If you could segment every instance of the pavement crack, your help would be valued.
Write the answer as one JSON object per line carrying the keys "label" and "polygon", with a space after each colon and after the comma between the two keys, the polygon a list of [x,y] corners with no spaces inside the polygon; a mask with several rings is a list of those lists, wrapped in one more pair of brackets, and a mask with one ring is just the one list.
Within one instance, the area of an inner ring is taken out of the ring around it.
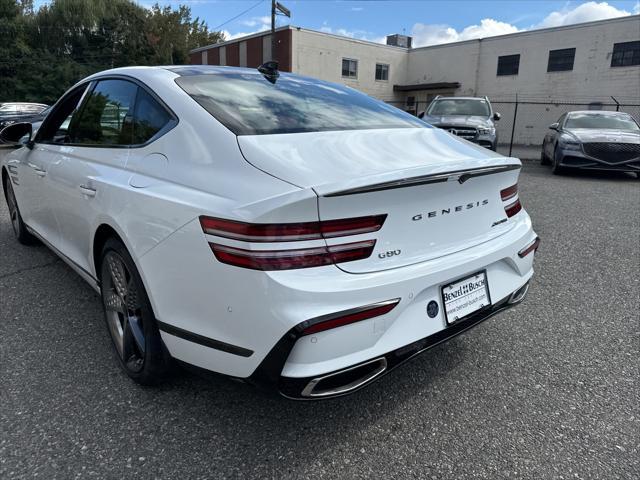
{"label": "pavement crack", "polygon": [[15,271],[0,275],[0,281],[5,279],[28,271],[40,269],[49,267],[61,261],[57,258],[47,263],[26,267],[21,268]]}

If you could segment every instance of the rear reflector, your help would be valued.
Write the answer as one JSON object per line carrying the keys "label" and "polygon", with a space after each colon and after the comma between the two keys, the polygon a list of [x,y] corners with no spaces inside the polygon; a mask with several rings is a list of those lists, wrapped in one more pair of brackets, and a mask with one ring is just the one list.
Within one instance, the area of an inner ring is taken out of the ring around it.
{"label": "rear reflector", "polygon": [[383,315],[392,310],[399,303],[400,298],[386,301],[342,312],[336,314],[318,318],[310,321],[312,324],[304,329],[301,333],[303,335],[313,334],[346,325]]}
{"label": "rear reflector", "polygon": [[518,252],[519,258],[523,258],[529,254],[536,251],[538,248],[540,244],[540,239],[541,238],[537,237],[536,238],[521,250]]}
{"label": "rear reflector", "polygon": [[313,240],[319,239],[362,234],[380,230],[387,216],[386,214],[372,216],[311,222],[273,224],[253,224],[204,216],[199,217],[203,231],[208,234],[248,242],[279,242]]}
{"label": "rear reflector", "polygon": [[248,250],[230,246],[210,243],[213,253],[220,262],[244,268],[267,271],[306,268],[348,262],[368,258],[373,251],[376,241],[372,240],[338,245],[296,249],[274,250]]}

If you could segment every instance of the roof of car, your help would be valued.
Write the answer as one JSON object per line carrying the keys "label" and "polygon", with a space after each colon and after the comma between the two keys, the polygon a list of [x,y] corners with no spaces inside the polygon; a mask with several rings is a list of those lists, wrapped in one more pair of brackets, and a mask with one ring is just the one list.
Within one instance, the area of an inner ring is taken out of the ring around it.
{"label": "roof of car", "polygon": [[483,97],[477,97],[465,96],[467,97],[461,96],[441,96],[433,100],[455,99],[458,100],[487,100]]}
{"label": "roof of car", "polygon": [[624,115],[629,116],[629,114],[625,112],[614,111],[598,110],[580,110],[578,111],[572,111],[568,112],[567,111],[568,115],[577,114],[593,114],[613,116],[618,115]]}
{"label": "roof of car", "polygon": [[0,106],[10,105],[14,105],[18,106],[23,105],[35,105],[39,106],[48,107],[48,105],[43,103],[29,102],[2,102],[4,103],[0,103]]}

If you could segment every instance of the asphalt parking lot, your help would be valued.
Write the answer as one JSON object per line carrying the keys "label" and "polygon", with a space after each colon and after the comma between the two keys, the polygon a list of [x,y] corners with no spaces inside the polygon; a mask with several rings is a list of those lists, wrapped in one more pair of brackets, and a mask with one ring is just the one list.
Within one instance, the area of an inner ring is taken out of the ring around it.
{"label": "asphalt parking lot", "polygon": [[430,351],[366,389],[348,397],[321,403],[301,403],[265,396],[248,386],[223,379],[205,379],[184,371],[161,389],[141,388],[119,371],[102,317],[98,296],[71,270],[44,247],[22,247],[14,240],[4,201],[0,202],[0,478],[161,478],[174,479],[219,478],[486,478],[631,479],[640,477],[640,240],[640,182],[630,176],[593,174],[556,177],[546,168],[527,162],[520,180],[521,197],[543,242],[536,260],[536,275],[527,299],[519,308],[504,312],[468,333]]}

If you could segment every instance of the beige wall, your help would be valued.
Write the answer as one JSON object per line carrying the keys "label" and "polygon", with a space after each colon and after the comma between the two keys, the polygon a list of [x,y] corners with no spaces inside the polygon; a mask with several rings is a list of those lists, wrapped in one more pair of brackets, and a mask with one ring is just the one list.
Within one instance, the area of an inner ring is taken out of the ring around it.
{"label": "beige wall", "polygon": [[[516,93],[522,98],[532,98],[606,100],[611,94],[619,99],[636,103],[640,95],[640,66],[626,67],[611,67],[611,56],[614,43],[640,40],[640,15],[607,21],[566,27],[544,31],[535,31],[519,34],[409,50],[409,58],[406,83],[461,82],[461,87],[456,91],[456,95],[487,95],[493,98],[505,98],[514,97]],[[547,73],[549,50],[576,47],[576,53],[573,71]],[[519,75],[507,76],[497,76],[498,56],[520,54]]]}
{"label": "beige wall", "polygon": [[[293,72],[344,84],[378,98],[389,101],[404,98],[404,95],[396,95],[393,91],[393,84],[400,84],[405,83],[407,63],[407,49],[382,45],[301,29],[293,29]],[[358,79],[343,78],[341,73],[343,57],[358,60]],[[389,81],[375,81],[375,63],[389,64]]]}

